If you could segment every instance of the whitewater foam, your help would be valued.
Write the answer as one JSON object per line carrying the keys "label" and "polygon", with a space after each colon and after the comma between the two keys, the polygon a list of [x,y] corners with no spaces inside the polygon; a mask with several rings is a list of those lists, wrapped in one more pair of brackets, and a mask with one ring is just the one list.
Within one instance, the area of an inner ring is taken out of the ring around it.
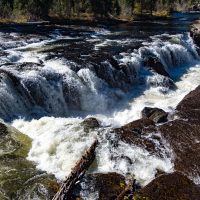
{"label": "whitewater foam", "polygon": [[[86,133],[80,123],[85,118],[72,118],[71,116],[75,115],[73,111],[77,111],[79,117],[88,115],[96,117],[101,121],[103,125],[114,127],[118,127],[132,121],[140,118],[141,111],[145,106],[158,107],[168,111],[173,111],[176,106],[186,94],[200,84],[200,64],[195,64],[199,59],[194,44],[188,34],[173,35],[175,36],[165,35],[152,37],[152,41],[144,43],[142,47],[132,52],[123,52],[115,58],[120,66],[126,66],[122,69],[118,70],[107,61],[99,67],[107,70],[102,72],[105,77],[99,78],[94,68],[89,65],[82,67],[76,63],[68,62],[65,59],[45,60],[47,55],[37,50],[44,47],[49,39],[31,44],[27,42],[25,47],[17,44],[13,50],[9,45],[7,52],[10,55],[0,58],[2,62],[8,61],[14,63],[33,62],[38,64],[43,63],[41,67],[19,71],[14,67],[11,69],[5,66],[0,67],[5,71],[12,72],[20,84],[17,89],[8,74],[0,83],[1,115],[4,119],[10,115],[11,119],[30,116],[34,112],[36,117],[41,119],[33,119],[29,121],[25,118],[13,120],[12,125],[33,139],[32,147],[27,158],[37,163],[37,167],[50,173],[55,174],[58,179],[63,179],[69,174],[71,169],[87,148],[91,145],[95,138],[100,139],[100,145],[97,150],[97,164],[92,171],[95,172],[108,172],[113,171],[126,175],[131,173],[144,186],[153,179],[158,169],[170,173],[173,169],[173,154],[168,145],[161,139],[165,147],[164,150],[158,141],[154,141],[162,153],[162,157],[155,154],[151,154],[146,150],[140,147],[119,142],[117,147],[113,148],[107,135],[111,134],[109,128],[100,130],[96,130]],[[157,56],[175,81],[177,89],[173,91],[169,90],[168,86],[163,85],[163,76],[159,75],[144,67],[143,61],[146,56]],[[101,41],[97,41],[96,50],[112,42],[108,40]],[[95,40],[99,35],[110,34],[104,30],[97,31],[90,37]],[[58,30],[53,33],[51,42],[63,38]],[[129,161],[125,159],[111,159],[114,157],[127,157]],[[129,39],[121,42],[121,46],[130,42]],[[40,118],[40,116],[52,116],[50,117],[44,117]],[[114,136],[110,140],[116,140]],[[21,90],[17,90],[21,86]],[[163,39],[164,36],[167,40]]]}

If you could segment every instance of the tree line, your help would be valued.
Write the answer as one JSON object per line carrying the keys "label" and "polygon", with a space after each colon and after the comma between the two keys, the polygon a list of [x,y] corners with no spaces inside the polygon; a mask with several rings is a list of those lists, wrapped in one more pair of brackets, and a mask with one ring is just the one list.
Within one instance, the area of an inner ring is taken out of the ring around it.
{"label": "tree line", "polygon": [[101,17],[117,17],[121,18],[126,17],[131,17],[138,14],[142,15],[147,14],[151,15],[158,14],[166,14],[175,9],[186,9],[196,2],[196,0],[0,0],[0,18],[12,18],[25,17],[28,19],[44,19],[49,17],[68,18],[74,18]]}

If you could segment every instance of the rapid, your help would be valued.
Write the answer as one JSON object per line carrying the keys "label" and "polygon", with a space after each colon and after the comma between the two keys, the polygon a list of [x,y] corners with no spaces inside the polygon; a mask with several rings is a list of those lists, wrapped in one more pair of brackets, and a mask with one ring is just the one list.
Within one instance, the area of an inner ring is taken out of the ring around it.
{"label": "rapid", "polygon": [[[160,151],[160,155],[148,151],[136,145],[129,145],[119,140],[115,134],[111,134],[113,128],[122,126],[141,117],[141,112],[144,107],[157,107],[174,114],[174,109],[184,96],[200,84],[200,59],[197,48],[188,32],[188,27],[196,16],[189,16],[183,14],[183,16],[175,16],[173,21],[148,22],[142,26],[136,23],[128,26],[108,27],[57,26],[43,25],[12,26],[0,28],[0,119],[13,126],[33,139],[32,146],[28,156],[29,160],[33,161],[37,164],[37,168],[54,174],[59,180],[63,180],[69,173],[71,169],[84,152],[97,137],[100,142],[97,152],[97,159],[95,165],[90,169],[91,173],[100,172],[117,172],[126,176],[134,175],[138,182],[142,185],[148,184],[155,176],[158,170],[169,172],[173,171],[173,152],[168,143],[158,134],[159,141],[152,137],[152,133],[144,137],[153,142]],[[84,129],[81,122],[88,117],[96,117],[99,121],[102,127],[87,133]],[[169,76],[165,76],[146,66],[145,62],[151,57],[158,59]],[[117,147],[113,146],[113,141],[118,143]],[[181,22],[184,26],[178,26]]]}

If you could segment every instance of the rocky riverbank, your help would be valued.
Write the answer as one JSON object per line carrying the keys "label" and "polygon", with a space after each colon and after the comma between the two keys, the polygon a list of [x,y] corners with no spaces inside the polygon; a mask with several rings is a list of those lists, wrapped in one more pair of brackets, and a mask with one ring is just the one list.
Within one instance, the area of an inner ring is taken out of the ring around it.
{"label": "rocky riverbank", "polygon": [[[113,134],[117,134],[121,140],[129,144],[134,145],[141,146],[150,152],[157,152],[159,155],[159,151],[153,142],[148,140],[146,136],[151,132],[155,138],[160,134],[169,145],[173,152],[174,172],[170,174],[166,174],[158,170],[156,178],[142,189],[138,189],[135,195],[135,199],[156,200],[198,200],[200,196],[199,178],[200,176],[200,158],[199,154],[200,148],[199,142],[200,138],[200,86],[188,94],[178,105],[176,109],[176,112],[173,117],[175,119],[166,122],[167,113],[159,109],[153,109],[145,108],[142,113],[143,117],[142,119],[132,122],[120,128],[113,130]],[[91,175],[96,179],[95,186],[100,193],[99,199],[103,200],[115,198],[123,189],[125,177],[121,179],[119,174],[100,174],[96,175]],[[115,181],[115,179],[120,179],[120,181]],[[127,196],[131,195],[127,191]],[[122,187],[119,186],[121,182]],[[161,123],[154,123],[159,122]]]}
{"label": "rocky riverbank", "polygon": [[[142,112],[142,119],[130,123],[118,129],[114,129],[109,133],[118,135],[119,140],[131,145],[140,146],[150,152],[162,153],[156,147],[154,142],[148,140],[148,134],[151,133],[153,138],[160,142],[162,137],[169,145],[173,152],[174,172],[170,174],[166,174],[158,169],[155,179],[143,188],[138,185],[134,186],[136,191],[134,199],[157,200],[198,200],[200,195],[199,179],[200,175],[200,154],[199,156],[200,147],[199,143],[200,139],[200,86],[188,94],[178,105],[174,115],[169,117],[163,110],[154,108],[145,108]],[[40,198],[50,199],[57,190],[58,186],[54,178],[41,171],[37,171],[33,163],[25,159],[29,150],[32,141],[26,136],[16,130],[1,123],[1,162],[1,172],[0,181],[2,185],[1,190],[1,195],[2,199],[17,197],[23,198],[36,196]],[[93,185],[93,190],[97,191],[100,200],[115,199],[124,189],[126,185],[126,178],[122,175],[115,173],[99,174],[87,174],[81,184],[75,189],[72,199],[79,197],[79,191],[83,184],[87,186]],[[99,128],[100,124],[93,118],[86,120],[82,123],[88,133],[92,128]],[[126,196],[128,197],[132,191],[127,191]],[[8,187],[7,183],[11,183],[12,187]],[[11,170],[14,173],[6,173]],[[159,139],[158,135],[162,136]]]}
{"label": "rocky riverbank", "polygon": [[[161,153],[152,140],[148,140],[148,135],[152,133],[151,137],[161,143],[161,137],[169,146],[172,151],[174,167],[172,173],[166,174],[158,169],[155,179],[143,188],[141,188],[136,184],[134,189],[135,193],[133,198],[132,191],[127,191],[124,199],[162,200],[199,200],[200,194],[200,157],[199,153],[200,149],[200,86],[199,86],[183,98],[176,108],[174,113],[167,113],[160,109],[156,108],[144,108],[141,114],[142,118],[140,120],[134,121],[120,128],[114,129],[109,134],[116,134],[119,140],[131,145],[139,146],[145,149],[149,152],[155,152],[159,155]],[[91,185],[91,182],[98,193],[101,200],[114,199],[123,191],[126,184],[125,180],[126,178],[119,174],[113,173],[104,174],[86,175],[85,179],[83,182]],[[200,43],[200,20],[192,26],[191,34],[195,42],[199,47]],[[130,162],[129,158],[124,158]]]}

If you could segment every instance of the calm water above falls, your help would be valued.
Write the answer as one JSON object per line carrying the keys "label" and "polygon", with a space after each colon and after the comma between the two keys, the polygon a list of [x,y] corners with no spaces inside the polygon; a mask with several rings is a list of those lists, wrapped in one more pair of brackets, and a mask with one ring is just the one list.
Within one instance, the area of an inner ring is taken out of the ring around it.
{"label": "calm water above falls", "polygon": [[[117,148],[113,149],[110,145],[108,136],[110,128],[104,128],[97,132],[85,133],[80,123],[87,116],[97,117],[103,125],[114,127],[123,125],[140,117],[140,112],[145,106],[158,107],[173,113],[175,107],[186,94],[200,84],[200,64],[197,50],[188,33],[189,26],[200,14],[185,14],[175,13],[173,19],[164,21],[138,22],[124,25],[109,27],[48,26],[40,25],[14,26],[0,26],[0,117],[5,121],[9,122],[21,131],[33,138],[33,145],[28,158],[38,164],[38,168],[54,174],[60,179],[64,178],[87,147],[94,141],[97,136],[102,143],[98,149],[97,165],[93,171],[98,172],[115,171],[126,175],[132,172],[143,186],[153,179],[157,169],[168,172],[173,170],[172,153],[169,146],[162,139],[162,144],[158,143],[162,156],[151,154],[145,150],[136,146],[131,146],[121,142]],[[167,78],[156,73],[144,66],[144,60],[151,56],[158,58],[171,78]],[[123,160],[112,160],[113,155],[129,157],[134,165],[131,165]],[[176,89],[171,89],[171,79],[176,84]]]}

